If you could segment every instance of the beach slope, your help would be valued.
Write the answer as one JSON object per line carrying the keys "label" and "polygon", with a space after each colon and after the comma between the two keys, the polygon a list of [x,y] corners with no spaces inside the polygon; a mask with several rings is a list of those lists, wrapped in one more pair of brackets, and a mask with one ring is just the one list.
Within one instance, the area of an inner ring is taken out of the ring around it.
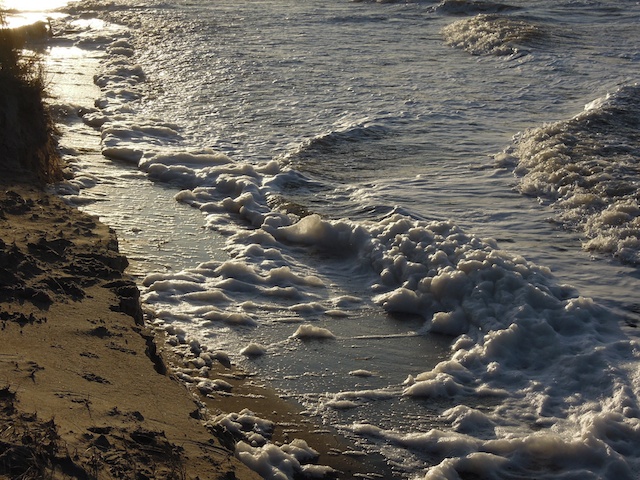
{"label": "beach slope", "polygon": [[185,387],[168,373],[163,360],[156,351],[153,335],[143,325],[138,288],[124,273],[127,261],[118,251],[114,232],[94,218],[68,206],[58,197],[46,194],[41,188],[19,182],[6,172],[0,185],[0,478],[191,478],[250,479],[259,477],[243,465],[198,420],[198,403]]}

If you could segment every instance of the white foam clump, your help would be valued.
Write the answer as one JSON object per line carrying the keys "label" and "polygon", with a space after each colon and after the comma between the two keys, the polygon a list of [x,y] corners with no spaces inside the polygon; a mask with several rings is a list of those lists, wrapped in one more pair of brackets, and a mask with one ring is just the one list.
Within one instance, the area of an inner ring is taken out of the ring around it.
{"label": "white foam clump", "polygon": [[161,122],[146,122],[142,123],[124,122],[104,122],[101,127],[102,147],[102,154],[109,158],[126,161],[138,165],[145,153],[145,146],[147,151],[156,148],[160,148],[181,138],[175,125]]}
{"label": "white foam clump", "polygon": [[261,446],[267,443],[273,432],[275,426],[273,422],[256,416],[253,412],[247,409],[244,409],[238,413],[234,412],[226,414],[222,414],[210,420],[207,424],[214,425],[222,427],[240,440],[246,441],[251,435],[253,446]]}
{"label": "white foam clump", "polygon": [[469,407],[465,405],[459,405],[442,412],[442,418],[450,422],[454,431],[461,433],[475,434],[477,436],[482,432],[486,432],[488,436],[493,436],[496,424],[491,415],[474,408]]}
{"label": "white foam clump", "polygon": [[293,305],[288,309],[291,311],[307,314],[312,314],[324,312],[326,311],[326,308],[318,302],[308,302],[306,303],[301,303]]}
{"label": "white foam clump", "polygon": [[528,23],[505,16],[481,14],[469,18],[457,21],[441,30],[447,44],[465,50],[474,55],[490,54],[497,55],[510,55],[518,53],[522,46],[532,39],[539,37],[541,33],[539,28]]}
{"label": "white foam clump", "polygon": [[522,193],[539,197],[550,203],[558,212],[559,220],[569,227],[580,229],[587,237],[584,248],[614,255],[624,262],[640,264],[640,206],[637,199],[638,193],[636,168],[640,150],[637,144],[637,118],[640,111],[640,86],[636,84],[620,88],[614,93],[591,102],[582,112],[571,119],[541,126],[517,135],[514,146],[501,155],[501,163],[515,164],[515,172],[520,178],[519,188]]}
{"label": "white foam clump", "polygon": [[356,402],[351,400],[345,400],[333,399],[335,400],[330,400],[324,403],[325,406],[331,408],[335,410],[346,410],[356,408],[360,405]]}
{"label": "white foam clump", "polygon": [[311,464],[302,464],[301,462],[310,461],[318,457],[318,453],[309,447],[305,441],[300,439],[296,439],[279,447],[270,443],[260,447],[253,447],[244,442],[239,442],[236,446],[236,457],[267,480],[292,480],[301,476],[305,478],[325,478],[336,473],[331,467]]}
{"label": "white foam clump", "polygon": [[140,166],[152,179],[175,184],[187,189],[177,194],[175,198],[198,208],[207,214],[209,226],[219,229],[228,223],[228,214],[236,215],[255,227],[261,227],[270,234],[278,227],[291,224],[291,220],[286,214],[274,211],[268,206],[269,184],[278,181],[279,177],[287,175],[275,161],[254,165],[230,161],[226,156],[213,152],[203,152],[198,154],[180,153],[171,154],[159,153],[150,156],[140,162]]}
{"label": "white foam clump", "polygon": [[240,352],[240,354],[249,357],[257,357],[265,355],[267,351],[266,347],[255,343],[251,343],[243,348]]}
{"label": "white foam clump", "polygon": [[[392,445],[414,452],[429,455],[429,457],[443,459],[441,463],[429,468],[422,478],[426,480],[458,480],[467,476],[483,478],[537,478],[541,479],[576,478],[597,480],[602,478],[631,479],[635,476],[624,464],[624,459],[618,456],[619,463],[612,464],[609,457],[611,453],[583,438],[566,438],[554,433],[533,433],[524,437],[481,440],[467,435],[434,429],[428,432],[407,434],[381,429],[369,424],[355,424],[352,429],[361,435],[381,439]],[[404,460],[400,455],[396,460],[400,462]]]}
{"label": "white foam clump", "polygon": [[262,306],[246,304],[257,295],[276,302],[294,303],[296,306],[300,300],[308,299],[314,290],[323,289],[324,282],[318,277],[293,270],[284,260],[276,262],[275,256],[269,264],[262,262],[252,264],[257,250],[265,251],[253,243],[246,248],[252,252],[251,259],[244,258],[239,253],[237,258],[222,263],[206,262],[193,269],[172,273],[148,275],[142,282],[146,289],[143,293],[144,302],[155,304],[157,312],[164,310],[171,313],[165,315],[170,322],[182,322],[184,317],[179,312],[186,311],[190,312],[187,323],[193,325],[203,321],[221,323],[229,325],[257,325],[258,321],[246,310],[255,310]]}
{"label": "white foam clump", "polygon": [[318,458],[319,454],[302,439],[295,439],[289,443],[278,446],[269,441],[275,426],[272,422],[262,419],[249,410],[246,409],[238,413],[230,413],[216,417],[207,423],[212,426],[222,427],[229,432],[237,439],[235,454],[243,463],[266,479],[281,480],[292,480],[301,476],[305,478],[324,478],[336,472],[330,467],[321,465],[309,464]]}
{"label": "white foam clump", "polygon": [[386,388],[384,389],[374,389],[350,391],[345,391],[334,394],[328,403],[334,404],[337,402],[361,400],[386,400],[394,398],[398,395],[396,388]]}
{"label": "white foam clump", "polygon": [[336,339],[335,335],[328,329],[308,324],[306,324],[298,327],[297,331],[289,338],[310,339]]}
{"label": "white foam clump", "polygon": [[368,370],[362,369],[357,369],[359,370],[355,370],[348,372],[350,376],[365,377],[370,377],[374,376],[374,373]]}
{"label": "white foam clump", "polygon": [[210,151],[192,153],[188,152],[170,153],[164,153],[155,155],[142,161],[139,166],[142,170],[146,171],[154,164],[161,164],[166,166],[177,165],[196,168],[201,167],[230,164],[233,161],[226,155],[218,152]]}
{"label": "white foam clump", "polygon": [[495,242],[466,234],[452,222],[431,222],[415,221],[399,215],[393,215],[378,224],[371,231],[373,237],[367,248],[373,266],[380,276],[380,280],[373,290],[380,292],[374,300],[389,311],[419,314],[428,320],[428,330],[457,336],[477,329],[484,331],[509,325],[513,316],[524,304],[535,310],[557,309],[561,307],[561,301],[574,290],[555,283],[548,269],[530,264],[523,258],[498,249]]}
{"label": "white foam clump", "polygon": [[332,222],[324,220],[317,214],[313,214],[305,217],[292,225],[279,228],[274,234],[279,240],[303,244],[325,247],[337,251],[357,251],[368,238],[368,235],[366,231],[350,222],[344,221],[336,221]]}
{"label": "white foam clump", "polygon": [[[530,465],[546,462],[546,444],[574,459],[577,443],[570,439],[578,432],[594,456],[603,458],[602,472],[625,472],[630,469],[621,453],[640,438],[640,425],[637,395],[639,386],[623,367],[639,348],[622,333],[608,311],[566,286],[559,284],[548,269],[528,262],[523,258],[498,249],[494,241],[481,239],[467,234],[451,222],[424,222],[395,214],[366,228],[356,226],[342,238],[359,239],[351,244],[359,257],[367,259],[379,276],[375,300],[389,312],[408,312],[425,317],[425,330],[458,336],[452,347],[452,357],[431,369],[408,379],[401,390],[392,388],[337,393],[325,406],[340,408],[353,408],[356,400],[372,401],[400,396],[451,399],[462,406],[468,401],[472,405],[442,411],[441,418],[455,433],[433,431],[421,438],[401,438],[394,434],[380,434],[387,440],[421,452],[428,451],[442,462],[428,473],[449,471],[441,478],[459,478],[451,472],[475,467],[481,477],[486,469],[516,469],[530,475],[529,466],[519,464],[518,455],[528,456]],[[332,238],[332,226],[348,224],[313,218],[308,225],[324,224],[311,235],[287,239],[301,241],[313,239],[317,232],[327,232],[325,238]],[[558,468],[578,468],[560,455],[553,459]],[[479,399],[487,405],[482,411],[472,406]],[[493,439],[491,454],[486,456],[488,437]],[[609,432],[623,432],[624,441]],[[556,378],[564,379],[562,385],[555,383]]]}
{"label": "white foam clump", "polygon": [[229,383],[223,380],[219,379],[209,380],[211,379],[204,379],[197,382],[197,387],[200,392],[204,394],[209,394],[215,392],[221,391],[228,392],[232,390],[233,386]]}

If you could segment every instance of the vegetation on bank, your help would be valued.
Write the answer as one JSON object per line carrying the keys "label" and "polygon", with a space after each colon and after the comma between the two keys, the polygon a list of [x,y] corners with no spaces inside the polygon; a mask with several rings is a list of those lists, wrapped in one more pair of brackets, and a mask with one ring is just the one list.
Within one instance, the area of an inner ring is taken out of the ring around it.
{"label": "vegetation on bank", "polygon": [[30,40],[25,29],[15,29],[7,28],[4,13],[0,10],[0,170],[19,173],[28,178],[43,184],[61,179],[61,161],[56,138],[57,131],[52,118],[44,102],[45,94],[45,78],[43,65],[37,53],[28,53],[23,50],[24,44]]}

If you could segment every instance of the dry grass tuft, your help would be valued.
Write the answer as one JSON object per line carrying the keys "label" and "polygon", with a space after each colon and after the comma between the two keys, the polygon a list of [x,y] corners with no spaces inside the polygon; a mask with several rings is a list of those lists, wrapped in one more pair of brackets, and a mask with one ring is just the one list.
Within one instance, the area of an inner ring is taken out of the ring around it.
{"label": "dry grass tuft", "polygon": [[6,28],[4,21],[4,14],[0,11],[0,169],[23,172],[40,183],[52,182],[61,179],[61,161],[56,139],[57,131],[53,120],[44,103],[45,91],[45,73],[41,59],[37,53],[26,53],[23,49],[25,38],[23,31]]}
{"label": "dry grass tuft", "polygon": [[57,427],[53,419],[47,422],[40,421],[35,414],[29,414],[19,413],[15,406],[16,399],[15,392],[6,386],[0,390],[0,425],[10,425],[0,433],[0,476],[23,480],[57,478],[59,474],[73,478],[90,480],[90,475],[72,459],[65,445],[60,440]]}

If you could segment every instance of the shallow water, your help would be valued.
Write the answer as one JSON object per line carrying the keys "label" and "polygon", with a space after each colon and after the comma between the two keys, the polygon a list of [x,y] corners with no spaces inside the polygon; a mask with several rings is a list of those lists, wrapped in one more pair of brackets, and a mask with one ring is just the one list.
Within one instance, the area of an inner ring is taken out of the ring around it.
{"label": "shallow water", "polygon": [[[633,478],[640,461],[633,447],[640,438],[636,339],[640,210],[637,206],[638,117],[639,6],[631,3],[514,1],[507,5],[455,1],[406,3],[296,2],[128,2],[83,1],[69,6],[69,26],[55,45],[97,69],[94,109],[89,90],[61,88],[59,104],[69,112],[64,140],[78,172],[74,183],[60,186],[60,191],[114,227],[143,289],[146,309],[175,345],[204,362],[208,351],[221,351],[304,403],[309,412],[355,438],[364,450],[382,452],[400,476],[416,478],[521,478]],[[52,47],[50,65],[71,65]],[[269,463],[258,449],[245,454],[256,462]],[[241,355],[246,346],[259,356]]]}

